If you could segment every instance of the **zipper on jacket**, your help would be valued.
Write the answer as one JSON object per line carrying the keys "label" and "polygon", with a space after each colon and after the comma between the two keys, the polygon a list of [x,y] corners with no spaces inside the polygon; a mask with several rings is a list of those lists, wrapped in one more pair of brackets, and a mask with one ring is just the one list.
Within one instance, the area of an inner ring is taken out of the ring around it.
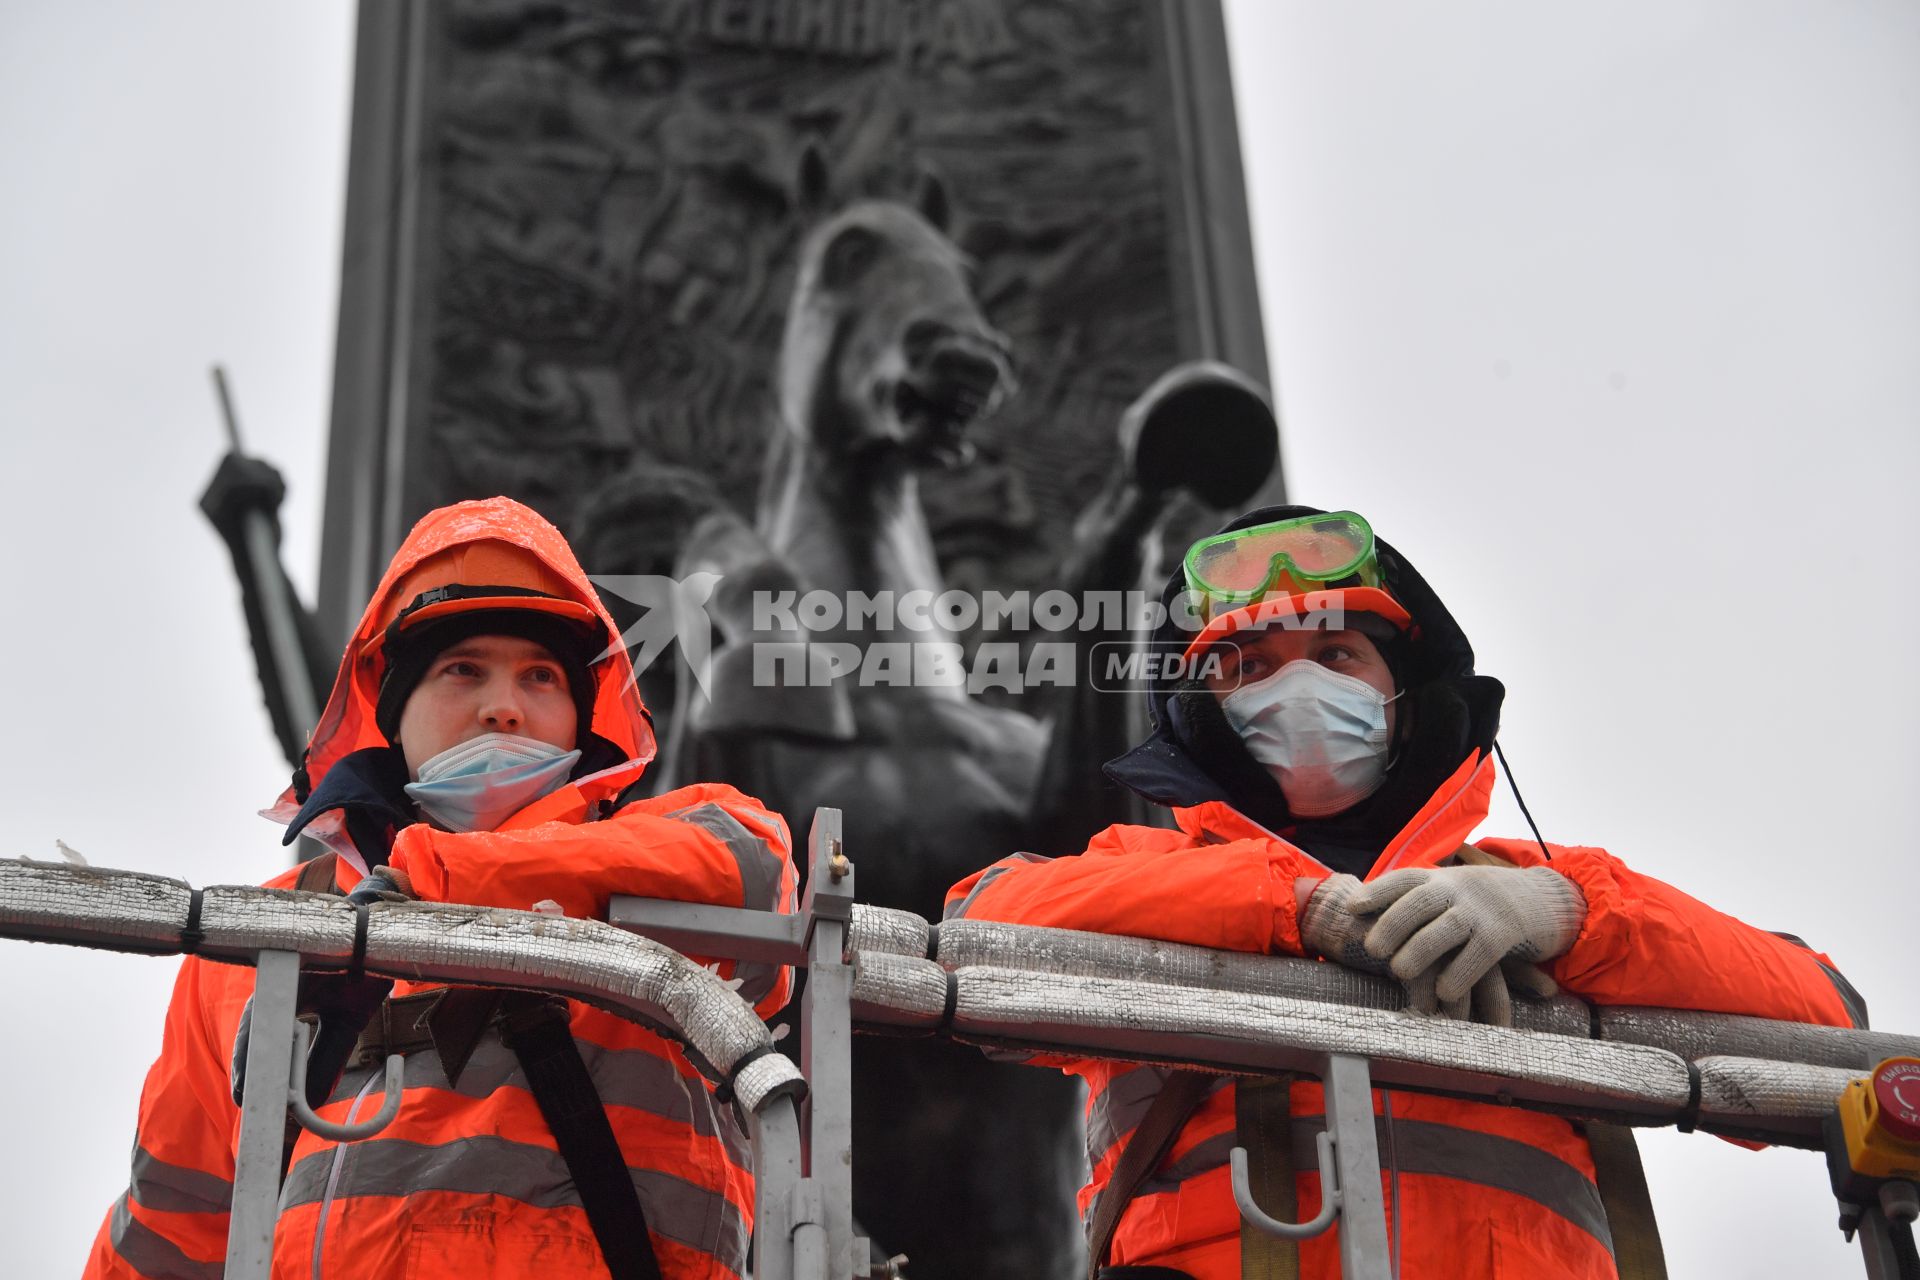
{"label": "zipper on jacket", "polygon": [[[349,1145],[343,1142],[335,1144],[327,1182],[316,1218],[315,1235],[312,1253],[312,1280],[324,1280],[322,1268],[322,1247],[331,1204],[334,1198]],[[358,1120],[361,1107],[376,1083],[384,1081],[384,1070],[376,1066],[353,1100],[346,1121],[350,1125]]]}

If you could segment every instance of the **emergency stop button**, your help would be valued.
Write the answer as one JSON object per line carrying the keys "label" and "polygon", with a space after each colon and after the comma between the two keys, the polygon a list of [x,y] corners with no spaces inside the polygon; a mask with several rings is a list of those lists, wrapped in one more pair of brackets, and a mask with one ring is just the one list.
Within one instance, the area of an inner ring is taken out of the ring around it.
{"label": "emergency stop button", "polygon": [[1879,1117],[1879,1126],[1891,1137],[1903,1142],[1920,1144],[1920,1058],[1893,1058],[1883,1062],[1876,1068],[1872,1081]]}

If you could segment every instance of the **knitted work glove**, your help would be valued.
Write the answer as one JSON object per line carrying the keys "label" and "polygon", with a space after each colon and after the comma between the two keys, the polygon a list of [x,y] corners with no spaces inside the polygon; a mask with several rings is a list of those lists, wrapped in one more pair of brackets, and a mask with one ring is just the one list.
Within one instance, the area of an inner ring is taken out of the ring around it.
{"label": "knitted work glove", "polygon": [[401,869],[385,864],[375,867],[357,883],[354,889],[346,895],[347,901],[356,905],[378,902],[409,902],[414,900],[410,878]]}
{"label": "knitted work glove", "polygon": [[1406,996],[1406,1009],[1411,1012],[1508,1027],[1513,1025],[1512,991],[1517,990],[1536,999],[1547,999],[1559,993],[1558,984],[1538,966],[1515,959],[1507,959],[1490,969],[1475,982],[1467,993],[1457,999],[1441,1000],[1437,994],[1438,966],[1432,967],[1402,983]]}
{"label": "knitted work glove", "polygon": [[1535,964],[1564,954],[1577,938],[1588,909],[1584,897],[1574,883],[1547,867],[1455,866],[1398,870],[1365,885],[1344,904],[1354,914],[1382,913],[1365,937],[1365,950],[1373,959],[1389,961],[1391,972],[1408,986],[1410,1008],[1439,1007],[1453,1016],[1464,1016],[1469,1000],[1485,1020],[1511,1025],[1510,1002],[1506,988],[1510,981],[1537,995],[1551,995],[1558,988]]}
{"label": "knitted work glove", "polygon": [[[1312,885],[1298,920],[1301,938],[1308,950],[1350,968],[1382,975],[1389,975],[1389,964],[1368,954],[1365,939],[1376,918],[1361,916],[1352,911],[1351,904],[1364,887],[1358,878],[1349,874],[1335,874]],[[1297,891],[1308,890],[1310,882],[1296,881]]]}
{"label": "knitted work glove", "polygon": [[[1296,882],[1305,902],[1299,920],[1301,937],[1309,950],[1349,968],[1395,978],[1390,957],[1376,957],[1367,951],[1367,937],[1381,917],[1376,913],[1363,914],[1355,909],[1355,902],[1364,902],[1362,882],[1349,875],[1338,874],[1324,880]],[[1511,988],[1542,999],[1557,995],[1558,985],[1539,967],[1518,959],[1505,959],[1482,975],[1459,998],[1442,1001],[1437,994],[1438,966],[1431,966],[1401,981],[1409,1011],[1506,1026],[1512,1026]]]}

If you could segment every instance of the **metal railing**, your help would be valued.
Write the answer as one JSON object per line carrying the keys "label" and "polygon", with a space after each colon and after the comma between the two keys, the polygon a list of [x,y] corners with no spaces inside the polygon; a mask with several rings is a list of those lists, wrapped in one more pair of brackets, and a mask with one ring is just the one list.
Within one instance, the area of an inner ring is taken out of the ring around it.
{"label": "metal railing", "polygon": [[[1317,1075],[1327,1092],[1328,1131],[1319,1137],[1323,1212],[1309,1224],[1274,1223],[1247,1190],[1243,1157],[1232,1162],[1236,1198],[1251,1221],[1295,1238],[1338,1224],[1347,1280],[1374,1280],[1389,1273],[1370,1089],[1414,1089],[1628,1125],[1671,1126],[1818,1150],[1841,1090],[1889,1056],[1920,1056],[1920,1038],[1668,1009],[1591,1007],[1572,998],[1516,1003],[1514,1029],[1404,1015],[1398,983],[1311,960],[1219,952],[1177,944],[967,920],[932,925],[912,914],[857,904],[837,810],[819,810],[810,835],[808,888],[798,913],[789,915],[616,897],[607,924],[505,910],[418,903],[348,904],[338,897],[241,887],[197,889],[163,877],[41,863],[0,861],[0,935],[162,955],[189,951],[258,969],[226,1273],[234,1280],[267,1275],[286,1109],[308,1127],[294,999],[302,969],[514,988],[588,1000],[677,1038],[715,1082],[727,1085],[754,1144],[756,1280],[848,1280],[869,1274],[869,1243],[854,1234],[849,1046],[854,1029],[920,1029],[989,1048],[1060,1052],[1250,1076]],[[772,1035],[743,1000],[683,952],[805,967],[799,1067],[772,1049]],[[1869,1276],[1896,1275],[1892,1241],[1905,1210],[1859,1207]],[[402,1104],[390,1064],[385,1114]]]}
{"label": "metal railing", "polygon": [[[778,1228],[761,1247],[761,1280],[825,1279],[822,1214],[807,1209],[829,1202],[803,1174],[798,1107],[806,1085],[798,1067],[773,1049],[772,1032],[714,972],[668,948],[607,924],[525,912],[419,903],[350,904],[336,896],[242,887],[193,888],[177,880],[137,873],[26,862],[0,862],[0,936],[161,955],[187,952],[256,968],[225,1274],[231,1280],[265,1280],[271,1253],[287,1110],[298,1098],[297,1121],[312,1128],[304,1097],[304,1057],[296,1048],[296,994],[302,969],[518,989],[583,999],[669,1035],[687,1047],[693,1064],[730,1090],[752,1142],[757,1171],[755,1217]],[[385,1114],[401,1105],[390,1067]],[[838,962],[842,940],[828,932],[820,940]]]}

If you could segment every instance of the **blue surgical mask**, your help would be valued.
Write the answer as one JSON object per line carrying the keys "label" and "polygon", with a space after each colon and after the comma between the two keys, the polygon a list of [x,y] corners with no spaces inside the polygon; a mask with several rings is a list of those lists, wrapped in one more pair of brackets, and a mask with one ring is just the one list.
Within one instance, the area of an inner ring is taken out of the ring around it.
{"label": "blue surgical mask", "polygon": [[517,811],[564,785],[582,753],[578,750],[567,751],[543,741],[496,732],[469,739],[423,762],[416,781],[406,784],[405,791],[425,814],[450,832],[490,831]]}
{"label": "blue surgical mask", "polygon": [[1386,707],[1390,699],[1361,679],[1333,671],[1318,662],[1303,659],[1284,664],[1276,673],[1235,690],[1220,701],[1227,719],[1248,750],[1278,782],[1294,815],[1315,819],[1339,813],[1367,798],[1381,785],[1386,770],[1389,744]]}

